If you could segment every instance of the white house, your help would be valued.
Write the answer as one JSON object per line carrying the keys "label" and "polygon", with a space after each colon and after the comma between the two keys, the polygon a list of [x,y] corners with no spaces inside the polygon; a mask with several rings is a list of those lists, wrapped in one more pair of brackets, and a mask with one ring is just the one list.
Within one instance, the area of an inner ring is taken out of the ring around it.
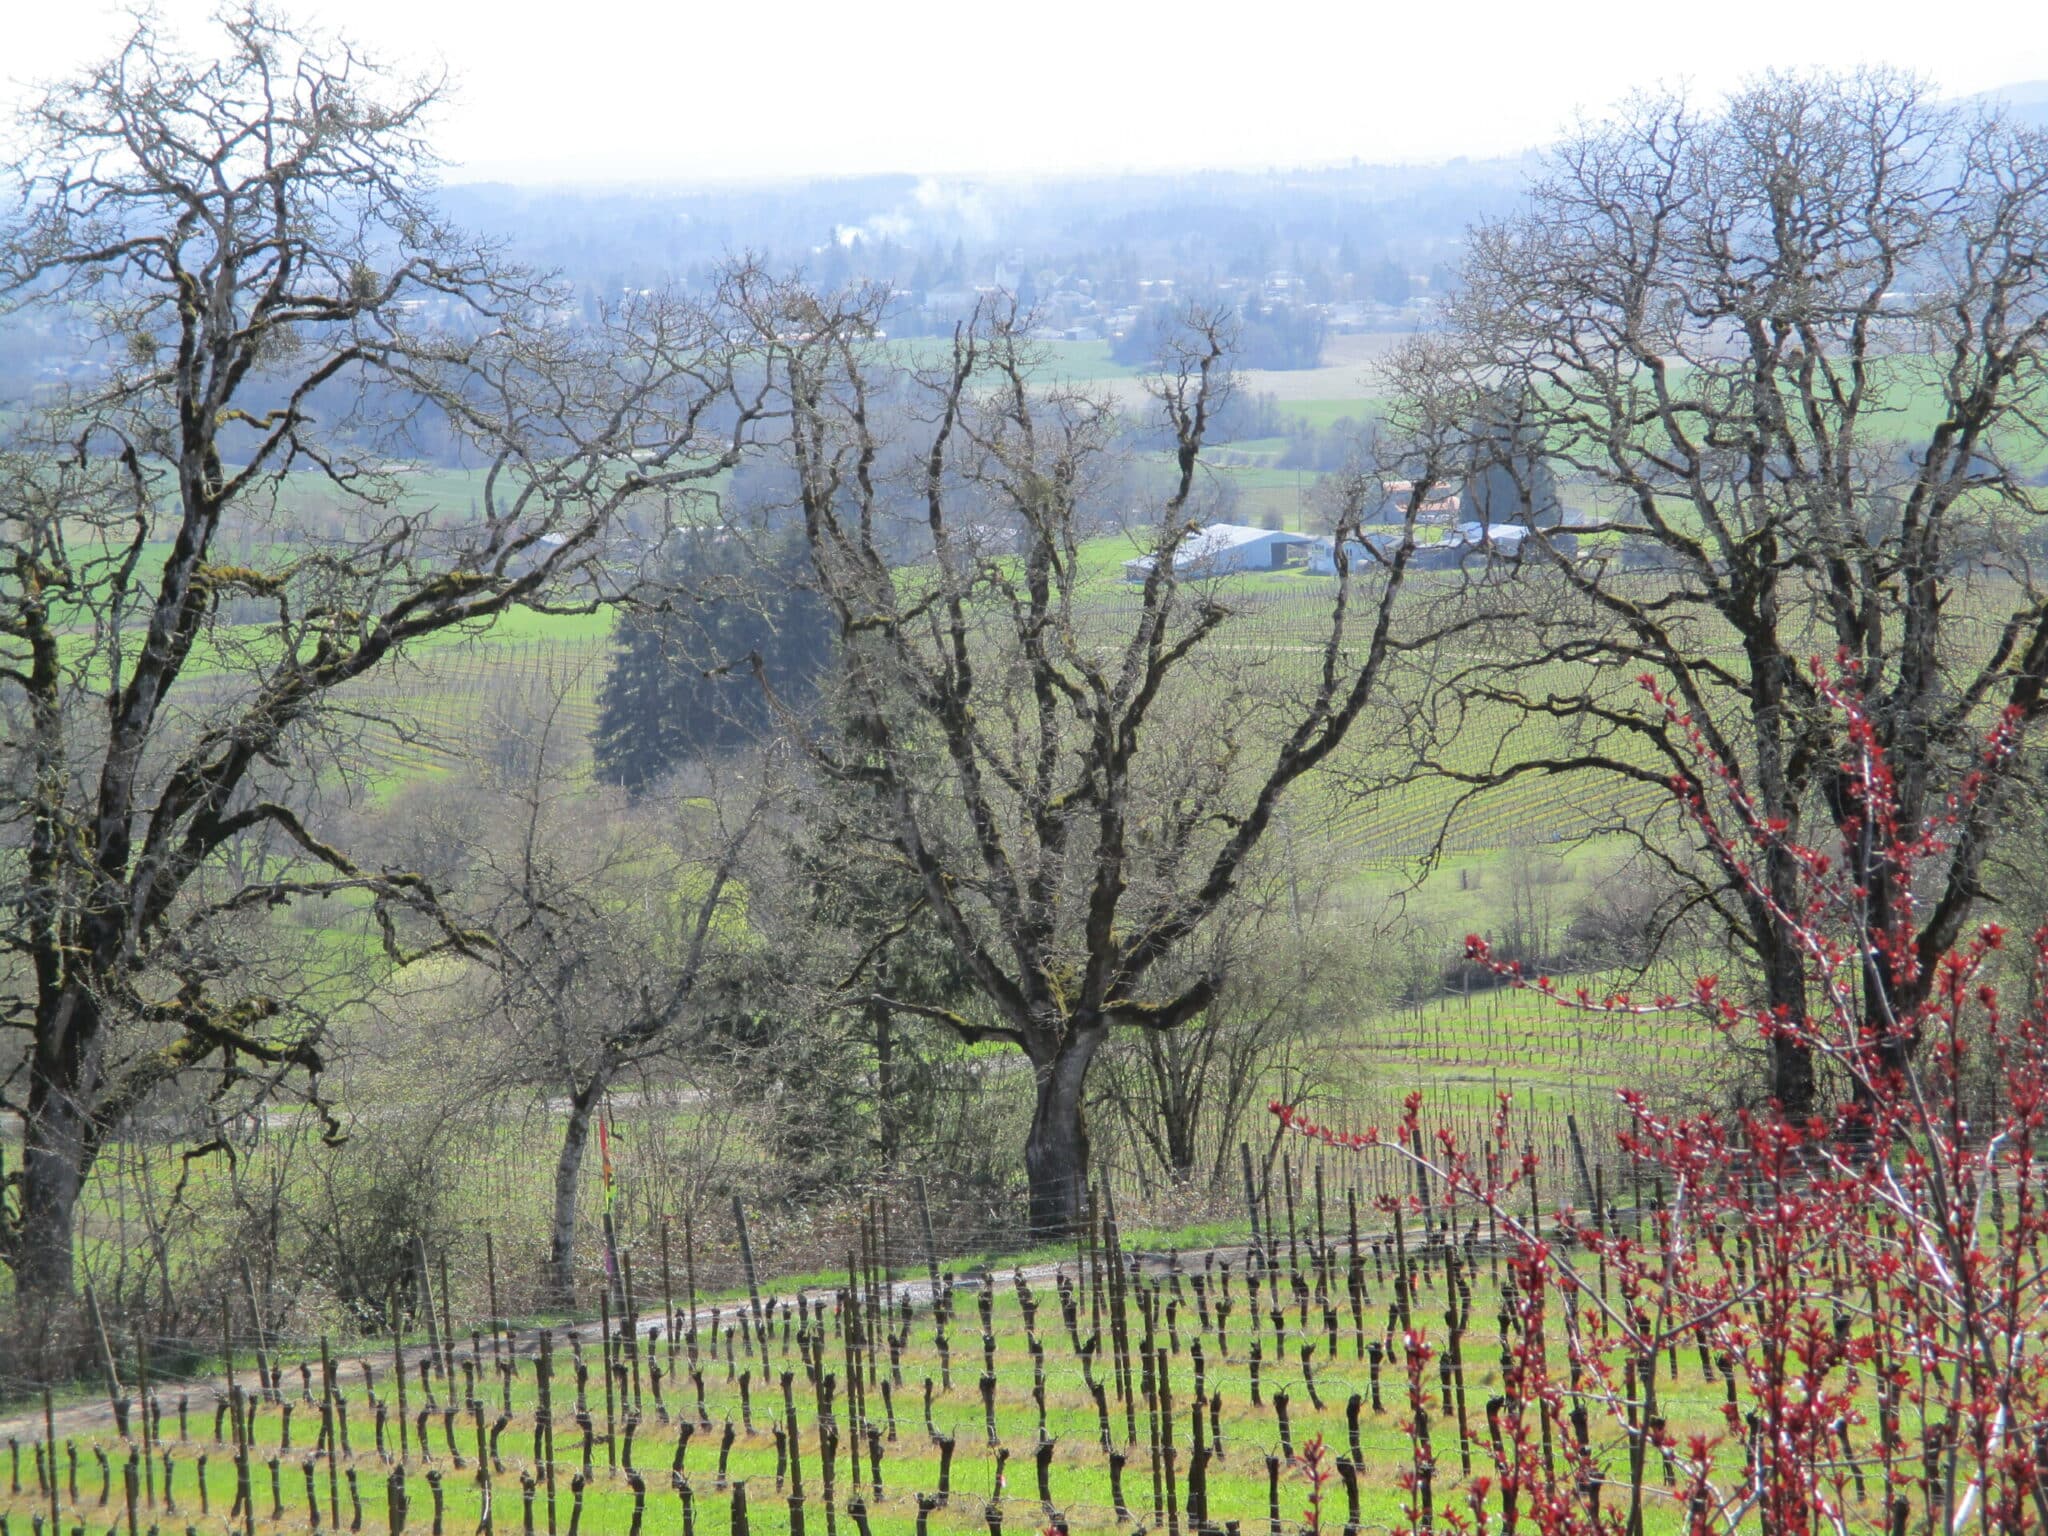
{"label": "white house", "polygon": [[[1173,574],[1183,580],[1286,568],[1297,551],[1318,541],[1306,535],[1217,522],[1191,532],[1174,551]],[[1125,580],[1142,583],[1154,568],[1156,556],[1150,553],[1124,563]]]}

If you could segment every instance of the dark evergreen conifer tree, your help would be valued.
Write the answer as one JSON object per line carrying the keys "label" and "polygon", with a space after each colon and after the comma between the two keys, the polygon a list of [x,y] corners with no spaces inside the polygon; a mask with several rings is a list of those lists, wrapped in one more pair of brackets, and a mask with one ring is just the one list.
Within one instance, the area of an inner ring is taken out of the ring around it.
{"label": "dark evergreen conifer tree", "polygon": [[801,708],[810,701],[831,652],[829,613],[811,586],[801,545],[782,541],[765,550],[751,549],[739,539],[707,528],[680,541],[668,601],[630,609],[619,621],[611,667],[600,687],[594,747],[598,777],[637,793],[695,754],[726,750],[760,738],[772,725],[771,693],[786,706]]}

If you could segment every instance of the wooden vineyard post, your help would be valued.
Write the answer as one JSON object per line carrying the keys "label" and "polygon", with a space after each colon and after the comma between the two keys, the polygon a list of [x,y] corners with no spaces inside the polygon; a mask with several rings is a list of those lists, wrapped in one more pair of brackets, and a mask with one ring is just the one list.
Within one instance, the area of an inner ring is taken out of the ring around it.
{"label": "wooden vineyard post", "polygon": [[788,1449],[789,1486],[788,1503],[791,1536],[804,1536],[804,1498],[801,1468],[801,1432],[794,1408],[793,1372],[785,1369],[779,1374],[784,1410],[783,1427]]}
{"label": "wooden vineyard post", "polygon": [[[253,1437],[249,1420],[253,1418],[255,1398],[245,1398],[237,1387],[231,1396],[231,1404],[236,1423],[237,1447],[236,1466],[237,1488],[236,1501],[243,1518],[244,1536],[253,1536],[255,1523],[251,1461],[253,1453]],[[243,1407],[246,1400],[250,1413],[245,1417]]]}
{"label": "wooden vineyard post", "polygon": [[1496,1212],[1501,1171],[1497,1152],[1493,1146],[1487,1146],[1484,1157],[1486,1184],[1489,1194],[1486,1207],[1489,1277],[1498,1292],[1500,1284],[1499,1265],[1499,1247]]}
{"label": "wooden vineyard post", "polygon": [[604,1246],[605,1266],[605,1285],[612,1295],[612,1304],[615,1311],[624,1312],[623,1296],[620,1287],[620,1267],[615,1225],[612,1211],[607,1207],[601,1214],[601,1229]]}
{"label": "wooden vineyard post", "polygon": [[[42,1391],[45,1429],[45,1459],[48,1464],[48,1499],[51,1534],[55,1536],[59,1528],[59,1487],[55,1462],[56,1446],[52,1389],[46,1384]],[[77,1503],[73,1474],[73,1503]]]}
{"label": "wooden vineyard post", "polygon": [[1287,1226],[1288,1262],[1290,1273],[1297,1273],[1299,1266],[1297,1231],[1295,1179],[1293,1169],[1293,1160],[1291,1156],[1284,1156],[1280,1159],[1283,1173],[1283,1197]]}
{"label": "wooden vineyard post", "polygon": [[1091,1336],[1099,1340],[1103,1309],[1103,1282],[1101,1262],[1101,1210],[1095,1192],[1092,1188],[1088,1193],[1086,1236],[1086,1270],[1082,1283],[1089,1300]]}
{"label": "wooden vineyard post", "polygon": [[939,1304],[941,1283],[934,1228],[929,1205],[926,1179],[921,1173],[917,1178],[918,1204],[928,1271],[932,1294],[931,1299],[935,1309]]}
{"label": "wooden vineyard post", "polygon": [[1587,1156],[1576,1120],[1575,1114],[1568,1112],[1565,1117],[1569,1143],[1579,1177],[1581,1198],[1588,1202],[1595,1202],[1594,1180],[1589,1169]]}
{"label": "wooden vineyard post", "polygon": [[154,1444],[146,1334],[139,1323],[134,1334],[137,1377],[137,1408],[141,1421],[141,1466],[143,1477],[143,1489],[147,1504],[154,1509],[155,1495]]}
{"label": "wooden vineyard post", "polygon": [[330,1524],[338,1529],[340,1524],[339,1499],[339,1468],[341,1449],[337,1439],[335,1393],[335,1373],[328,1336],[323,1333],[320,1340],[322,1380],[322,1438],[325,1444],[327,1464]]}
{"label": "wooden vineyard post", "polygon": [[1355,1359],[1364,1359],[1365,1334],[1364,1321],[1365,1284],[1359,1242],[1357,1193],[1355,1184],[1347,1182],[1346,1192],[1348,1211],[1349,1263],[1347,1284],[1354,1329]]}
{"label": "wooden vineyard post", "polygon": [[1168,1536],[1179,1536],[1180,1527],[1178,1490],[1169,1353],[1164,1349],[1156,1349],[1155,1354],[1155,1390],[1157,1401]]}
{"label": "wooden vineyard post", "polygon": [[696,1317],[698,1302],[694,1246],[694,1229],[692,1211],[686,1206],[684,1214],[685,1262],[686,1274],[686,1306],[688,1310],[688,1323],[686,1340],[690,1346],[690,1359],[694,1365],[696,1358],[695,1344],[697,1336]]}
{"label": "wooden vineyard post", "polygon": [[1455,1247],[1447,1255],[1446,1293],[1448,1336],[1448,1347],[1441,1359],[1443,1372],[1451,1388],[1454,1399],[1462,1475],[1469,1478],[1472,1470],[1468,1408],[1464,1370],[1463,1340],[1469,1320],[1469,1304],[1465,1301]]}
{"label": "wooden vineyard post", "polygon": [[849,1490],[857,1495],[861,1479],[861,1423],[864,1416],[864,1399],[860,1336],[862,1313],[856,1277],[849,1263],[850,1279],[856,1281],[856,1288],[846,1294],[843,1312],[842,1344],[846,1377],[845,1407],[847,1424],[846,1432]]}
{"label": "wooden vineyard post", "polygon": [[1410,1164],[1415,1193],[1424,1223],[1425,1246],[1435,1238],[1435,1216],[1428,1181],[1428,1174],[1421,1159],[1417,1158]]}
{"label": "wooden vineyard post", "polygon": [[431,1275],[423,1236],[415,1236],[415,1265],[418,1277],[420,1309],[426,1320],[428,1336],[428,1352],[437,1372],[441,1369],[442,1360],[439,1337],[439,1325],[435,1310],[435,1301]]}
{"label": "wooden vineyard post", "polygon": [[[229,1294],[224,1290],[220,1294],[223,1356],[223,1398],[231,1396],[234,1383],[234,1354],[232,1332],[232,1303]],[[215,1422],[216,1433],[215,1438],[218,1444],[220,1419],[217,1411]]]}
{"label": "wooden vineyard post", "polygon": [[882,1310],[886,1318],[893,1310],[895,1302],[893,1257],[890,1246],[889,1201],[886,1192],[877,1200],[879,1227],[878,1257],[880,1262],[883,1290]]}
{"label": "wooden vineyard post", "polygon": [[542,1329],[540,1337],[538,1358],[536,1363],[538,1410],[535,1420],[535,1457],[540,1465],[546,1496],[547,1525],[549,1536],[554,1536],[556,1529],[556,1488],[552,1401],[552,1330]]}
{"label": "wooden vineyard post", "polygon": [[661,1263],[663,1298],[664,1328],[666,1336],[666,1357],[669,1376],[674,1376],[677,1344],[677,1320],[674,1303],[671,1267],[670,1240],[670,1223],[665,1215],[661,1225]]}
{"label": "wooden vineyard post", "polygon": [[617,1470],[617,1447],[615,1434],[614,1379],[612,1370],[614,1342],[611,1324],[610,1284],[600,1289],[600,1366],[604,1379],[604,1419],[608,1467]]}
{"label": "wooden vineyard post", "polygon": [[[493,1234],[487,1228],[484,1232],[487,1265],[487,1297],[491,1315],[491,1334],[494,1367],[501,1365],[503,1358],[501,1338],[503,1326],[497,1287]],[[506,1385],[505,1410],[510,1412],[509,1379],[501,1370],[501,1379]]]}
{"label": "wooden vineyard post", "polygon": [[[1314,1164],[1315,1242],[1312,1257],[1312,1264],[1316,1277],[1315,1294],[1318,1304],[1326,1303],[1328,1298],[1329,1273],[1325,1199],[1325,1172],[1323,1158],[1319,1155]],[[1336,1351],[1332,1342],[1332,1355]]]}
{"label": "wooden vineyard post", "polygon": [[441,1376],[450,1383],[450,1396],[453,1397],[454,1355],[455,1342],[451,1319],[451,1307],[447,1257],[445,1248],[438,1256],[441,1316]]}
{"label": "wooden vineyard post", "polygon": [[637,1299],[635,1290],[630,1250],[621,1253],[622,1283],[625,1302],[623,1342],[627,1351],[632,1400],[631,1412],[637,1417],[642,1411],[642,1386]]}
{"label": "wooden vineyard post", "polygon": [[746,1282],[748,1287],[750,1310],[757,1335],[762,1333],[761,1352],[764,1368],[771,1366],[762,1329],[762,1307],[757,1273],[750,1233],[741,1198],[735,1193],[732,1203]]}
{"label": "wooden vineyard post", "polygon": [[400,1444],[399,1463],[401,1468],[405,1465],[409,1451],[409,1421],[407,1413],[405,1360],[403,1355],[402,1338],[394,1316],[392,1328],[393,1360]]}
{"label": "wooden vineyard post", "polygon": [[1401,1331],[1405,1334],[1411,1330],[1411,1277],[1406,1252],[1404,1230],[1400,1209],[1398,1205],[1391,1211],[1395,1262],[1393,1285],[1394,1308]]}
{"label": "wooden vineyard post", "polygon": [[1258,1199],[1251,1154],[1248,1142],[1240,1141],[1240,1162],[1247,1210],[1251,1228],[1251,1248],[1254,1254],[1263,1256]]}

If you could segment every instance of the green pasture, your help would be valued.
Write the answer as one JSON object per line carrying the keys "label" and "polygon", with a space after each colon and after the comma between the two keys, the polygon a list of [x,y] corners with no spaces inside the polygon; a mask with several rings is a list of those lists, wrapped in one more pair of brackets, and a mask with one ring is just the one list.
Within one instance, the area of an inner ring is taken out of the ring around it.
{"label": "green pasture", "polygon": [[1279,405],[1280,414],[1306,428],[1325,432],[1344,420],[1361,427],[1370,421],[1383,402],[1372,398],[1354,397],[1319,400],[1311,399],[1286,400]]}

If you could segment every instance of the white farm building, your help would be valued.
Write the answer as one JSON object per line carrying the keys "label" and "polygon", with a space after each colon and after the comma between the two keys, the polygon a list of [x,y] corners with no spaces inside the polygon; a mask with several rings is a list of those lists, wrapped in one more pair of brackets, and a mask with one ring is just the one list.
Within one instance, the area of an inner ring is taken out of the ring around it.
{"label": "white farm building", "polygon": [[[1218,522],[1191,532],[1173,552],[1173,573],[1177,579],[1190,580],[1232,574],[1285,569],[1303,549],[1318,542],[1307,535]],[[1143,582],[1155,567],[1156,554],[1148,554],[1123,563],[1126,581]]]}

